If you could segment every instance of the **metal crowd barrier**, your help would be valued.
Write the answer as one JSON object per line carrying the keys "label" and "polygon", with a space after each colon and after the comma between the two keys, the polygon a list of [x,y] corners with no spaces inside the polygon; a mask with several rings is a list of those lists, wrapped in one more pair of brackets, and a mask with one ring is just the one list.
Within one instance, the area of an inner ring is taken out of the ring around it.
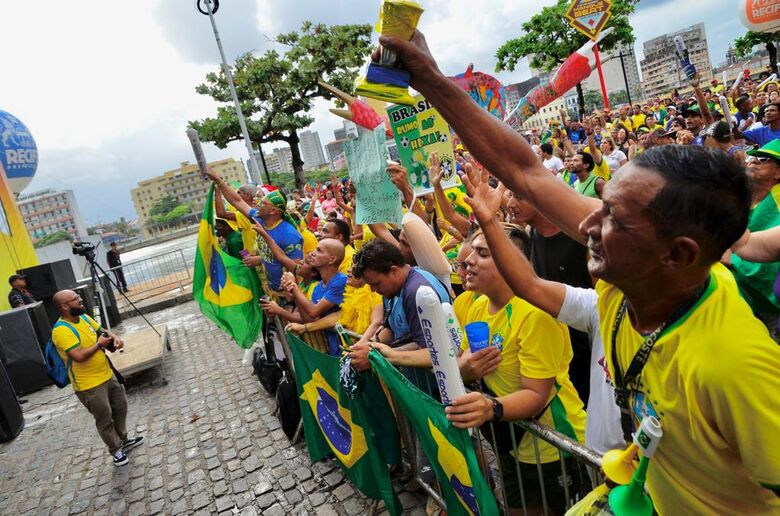
{"label": "metal crowd barrier", "polygon": [[[520,509],[523,515],[536,514],[553,515],[562,513],[553,511],[553,506],[563,506],[567,510],[584,496],[604,481],[601,471],[601,455],[559,432],[536,421],[524,420],[509,424],[512,449],[518,449],[516,431],[521,430],[531,438],[535,455],[535,478],[523,478],[519,462],[514,459],[514,474],[520,491],[521,507],[509,507],[499,458],[496,453],[497,445],[493,425],[489,424],[491,440],[486,439],[477,428],[472,431],[472,441],[483,474],[492,488],[502,514],[516,513]],[[403,461],[409,477],[445,511],[446,505],[442,497],[428,457],[423,453],[416,435],[388,392],[388,398],[396,416],[403,447]],[[545,473],[541,461],[540,440],[550,444],[557,449],[560,475],[555,479],[563,488],[565,503],[549,499],[545,487]],[[436,381],[429,370],[405,367],[399,369],[422,391],[437,397]],[[294,365],[284,330],[285,324],[278,316],[273,318],[283,351],[294,377]],[[541,506],[529,507],[526,500],[526,490],[532,485],[538,486],[541,496]],[[294,444],[300,438],[300,430],[292,440]],[[362,336],[348,331],[351,337],[358,339]]]}
{"label": "metal crowd barrier", "polygon": [[[168,293],[178,287],[183,293],[192,280],[191,274],[192,264],[188,264],[181,249],[171,251],[129,262],[107,270],[116,283],[120,284],[118,273],[123,274],[129,290],[127,295],[131,301],[137,302]],[[116,295],[120,308],[128,303],[123,296]]]}

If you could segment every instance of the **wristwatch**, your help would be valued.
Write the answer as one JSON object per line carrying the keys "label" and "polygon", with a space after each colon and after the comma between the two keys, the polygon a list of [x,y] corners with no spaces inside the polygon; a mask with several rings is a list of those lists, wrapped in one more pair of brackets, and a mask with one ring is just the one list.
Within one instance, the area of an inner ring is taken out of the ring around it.
{"label": "wristwatch", "polygon": [[503,417],[504,412],[502,403],[494,397],[490,396],[485,396],[493,403],[493,415],[492,420],[493,422],[500,421]]}

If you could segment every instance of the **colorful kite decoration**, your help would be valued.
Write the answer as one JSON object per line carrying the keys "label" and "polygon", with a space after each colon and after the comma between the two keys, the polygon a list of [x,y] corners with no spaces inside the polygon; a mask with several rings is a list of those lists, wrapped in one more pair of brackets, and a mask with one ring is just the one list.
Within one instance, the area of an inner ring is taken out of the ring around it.
{"label": "colorful kite decoration", "polygon": [[524,96],[513,110],[504,120],[508,124],[518,130],[526,120],[540,109],[563,95],[577,84],[586,79],[592,72],[596,65],[593,47],[602,39],[615,29],[611,27],[602,31],[596,40],[587,42],[579,49],[568,57],[548,83],[537,86]]}
{"label": "colorful kite decoration", "polygon": [[449,78],[465,91],[482,107],[496,117],[503,120],[506,114],[506,95],[503,85],[494,77],[482,72],[473,72],[474,65],[470,63],[467,69],[464,73]]}

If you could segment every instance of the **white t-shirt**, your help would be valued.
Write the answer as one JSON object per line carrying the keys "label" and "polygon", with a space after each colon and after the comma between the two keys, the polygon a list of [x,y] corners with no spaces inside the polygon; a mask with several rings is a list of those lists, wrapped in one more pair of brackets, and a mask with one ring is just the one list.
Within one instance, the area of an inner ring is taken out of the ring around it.
{"label": "white t-shirt", "polygon": [[548,159],[544,159],[543,162],[545,168],[553,170],[556,174],[565,167],[561,159],[556,156],[553,156]]}
{"label": "white t-shirt", "polygon": [[604,155],[603,158],[605,159],[610,170],[613,173],[621,167],[621,161],[627,161],[627,156],[623,152],[616,148],[613,152],[608,155]]}
{"label": "white t-shirt", "polygon": [[597,293],[594,289],[578,288],[566,284],[566,293],[557,320],[577,330],[587,333],[591,341],[590,392],[586,414],[586,430],[585,435],[586,445],[600,454],[612,449],[622,449],[626,447],[620,422],[620,412],[615,399],[614,388],[605,360],[604,345],[600,330]]}

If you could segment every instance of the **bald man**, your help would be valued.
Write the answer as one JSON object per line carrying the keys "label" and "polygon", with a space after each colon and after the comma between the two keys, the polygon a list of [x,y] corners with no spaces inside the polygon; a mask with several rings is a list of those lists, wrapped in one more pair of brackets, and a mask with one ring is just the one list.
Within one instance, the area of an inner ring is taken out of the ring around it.
{"label": "bald man", "polygon": [[[272,302],[265,302],[261,303],[264,309],[271,315],[278,315],[287,321],[305,324],[319,319],[329,314],[339,310],[344,300],[344,293],[347,282],[347,275],[338,271],[339,267],[344,259],[345,253],[344,245],[341,241],[330,238],[325,238],[319,242],[315,250],[306,257],[306,261],[318,271],[321,280],[311,291],[311,300],[307,297],[306,293],[298,286],[293,275],[285,272],[282,282],[282,289],[292,294],[297,308],[297,312],[292,312],[284,309]],[[338,357],[340,348],[338,335],[332,331],[327,331],[328,345],[328,353]]]}
{"label": "bald man", "polygon": [[127,400],[124,388],[113,375],[112,368],[104,351],[106,349],[122,349],[124,343],[117,335],[105,332],[97,322],[86,314],[82,298],[76,293],[70,290],[62,290],[53,295],[53,302],[61,316],[55,324],[52,333],[52,341],[69,372],[69,378],[77,397],[94,417],[98,433],[108,448],[115,466],[122,466],[128,463],[126,451],[141,444],[145,439],[141,436],[128,439],[126,427]]}

